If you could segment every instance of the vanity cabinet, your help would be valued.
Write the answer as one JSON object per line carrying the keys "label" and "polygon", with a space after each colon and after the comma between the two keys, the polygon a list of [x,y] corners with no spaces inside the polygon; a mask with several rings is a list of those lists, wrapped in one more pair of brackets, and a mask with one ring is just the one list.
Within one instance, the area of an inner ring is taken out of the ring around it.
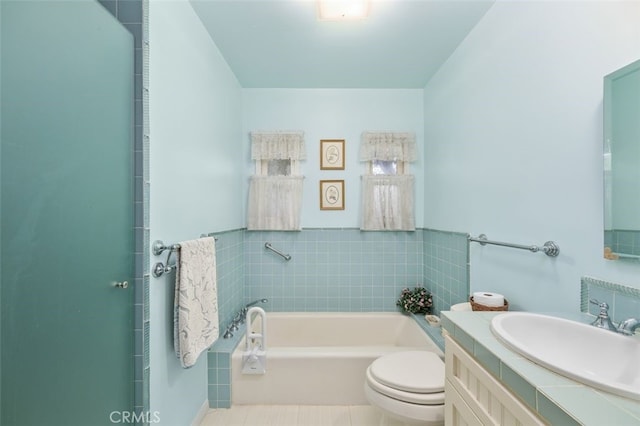
{"label": "vanity cabinet", "polygon": [[476,361],[471,355],[453,340],[450,336],[445,335],[445,357],[446,371],[445,394],[445,425],[450,426],[487,426],[491,425],[502,426],[523,426],[546,425],[548,424],[525,405]]}

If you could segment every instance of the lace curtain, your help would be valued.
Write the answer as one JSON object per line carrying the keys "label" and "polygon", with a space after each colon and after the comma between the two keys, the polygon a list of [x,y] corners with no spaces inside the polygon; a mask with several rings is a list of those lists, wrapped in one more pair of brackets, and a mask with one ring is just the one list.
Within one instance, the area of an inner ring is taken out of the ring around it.
{"label": "lace curtain", "polygon": [[361,229],[373,231],[386,230],[397,230],[410,231],[415,230],[414,215],[414,176],[410,175],[395,176],[391,175],[362,175],[363,213]]}
{"label": "lace curtain", "polygon": [[[368,174],[362,176],[362,214],[361,229],[370,231],[393,230],[411,231],[415,230],[414,210],[414,176],[409,174],[394,175],[390,174]],[[361,161],[371,161],[380,160],[385,161],[408,162],[415,161],[417,157],[414,135],[410,133],[366,132],[362,134]]]}
{"label": "lace curtain", "polygon": [[[251,176],[248,201],[247,230],[300,230],[300,216],[302,204],[303,176],[299,175],[291,176],[270,176],[265,174]],[[306,158],[303,132],[251,132],[252,146],[252,159],[258,162],[264,161],[289,159],[293,162]],[[298,168],[290,167],[290,170]]]}
{"label": "lace curtain", "polygon": [[252,176],[250,184],[248,207],[248,220],[247,229],[252,230],[300,230],[300,214],[302,203],[303,176]]}
{"label": "lace curtain", "polygon": [[360,153],[360,161],[370,161],[374,160],[411,162],[417,159],[416,147],[414,134],[410,133],[374,132],[364,132],[362,136],[362,141]]}
{"label": "lace curtain", "polygon": [[306,159],[306,154],[304,140],[304,134],[301,132],[251,132],[252,150],[252,160],[273,160],[282,159],[301,160]]}

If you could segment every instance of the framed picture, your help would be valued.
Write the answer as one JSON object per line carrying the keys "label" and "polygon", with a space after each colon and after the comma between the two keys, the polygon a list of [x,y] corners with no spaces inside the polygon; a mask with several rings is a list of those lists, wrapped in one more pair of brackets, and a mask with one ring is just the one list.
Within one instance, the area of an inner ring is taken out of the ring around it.
{"label": "framed picture", "polygon": [[320,210],[345,210],[344,195],[345,189],[344,180],[320,180]]}
{"label": "framed picture", "polygon": [[320,140],[320,170],[345,170],[345,140]]}

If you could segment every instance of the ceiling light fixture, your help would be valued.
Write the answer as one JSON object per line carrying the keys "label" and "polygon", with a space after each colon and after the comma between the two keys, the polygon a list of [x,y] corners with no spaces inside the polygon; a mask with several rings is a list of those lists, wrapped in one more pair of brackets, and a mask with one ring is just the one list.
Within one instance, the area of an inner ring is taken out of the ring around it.
{"label": "ceiling light fixture", "polygon": [[318,0],[318,20],[331,20],[336,21],[362,19],[368,17],[370,9],[369,0]]}

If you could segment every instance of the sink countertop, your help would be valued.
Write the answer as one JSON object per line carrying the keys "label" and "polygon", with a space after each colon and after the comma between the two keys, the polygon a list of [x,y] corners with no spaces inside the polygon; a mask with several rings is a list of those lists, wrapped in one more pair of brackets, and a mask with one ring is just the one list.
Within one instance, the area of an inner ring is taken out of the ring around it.
{"label": "sink countertop", "polygon": [[[594,389],[553,372],[532,362],[506,347],[495,338],[490,329],[491,318],[503,312],[467,312],[441,311],[442,327],[485,368],[522,399],[532,410],[537,412],[552,425],[623,426],[640,426],[640,402]],[[571,314],[541,313],[584,322],[593,321],[593,316],[581,313]],[[615,362],[616,356],[602,347],[602,362]]]}

